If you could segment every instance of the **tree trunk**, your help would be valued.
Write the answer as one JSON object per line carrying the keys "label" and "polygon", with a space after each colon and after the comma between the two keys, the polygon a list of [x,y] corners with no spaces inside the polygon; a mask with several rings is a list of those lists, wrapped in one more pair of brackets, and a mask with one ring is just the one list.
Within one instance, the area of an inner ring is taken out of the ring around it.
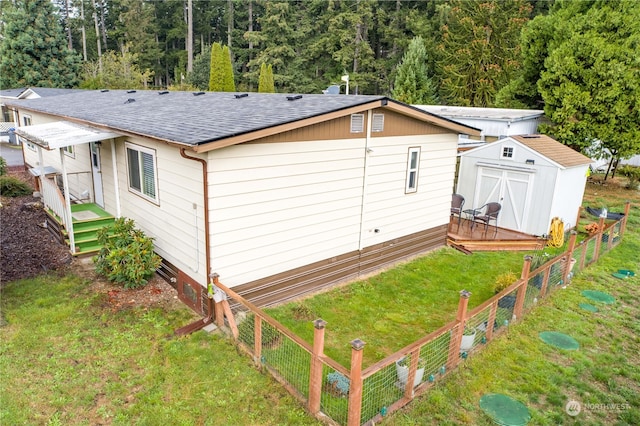
{"label": "tree trunk", "polygon": [[187,40],[186,44],[187,56],[187,73],[191,73],[193,70],[193,0],[188,0],[187,5]]}
{"label": "tree trunk", "polygon": [[66,0],[65,3],[65,13],[67,32],[68,42],[68,46],[69,50],[73,50],[73,45],[71,28],[70,21],[70,13],[69,15],[70,3],[69,5],[70,0]]}
{"label": "tree trunk", "polygon": [[228,0],[228,17],[227,40],[227,45],[229,49],[231,57],[233,57],[232,48],[232,34],[234,27],[234,9],[233,0]]}
{"label": "tree trunk", "polygon": [[103,41],[105,48],[107,47],[107,40],[106,23],[106,19],[104,5],[104,0],[100,0],[100,10],[101,18],[100,22],[101,26],[101,30]]}
{"label": "tree trunk", "polygon": [[96,1],[92,0],[92,4],[94,9],[94,11],[93,15],[96,35],[97,49],[99,69],[99,73],[102,74],[102,58],[100,34],[99,29],[98,18],[98,14],[96,6]]}
{"label": "tree trunk", "polygon": [[81,11],[81,18],[82,24],[81,29],[82,39],[83,57],[83,61],[87,62],[87,56],[86,35],[85,25],[84,6],[84,0],[80,1]]}

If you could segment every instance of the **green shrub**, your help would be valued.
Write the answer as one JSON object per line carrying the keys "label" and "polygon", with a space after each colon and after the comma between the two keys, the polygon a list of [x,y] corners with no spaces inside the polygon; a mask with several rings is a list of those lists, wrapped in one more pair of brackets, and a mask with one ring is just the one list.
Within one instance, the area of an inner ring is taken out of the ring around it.
{"label": "green shrub", "polygon": [[493,289],[495,294],[499,293],[514,283],[518,280],[518,276],[514,273],[510,271],[508,272],[498,275],[493,285]]}
{"label": "green shrub", "polygon": [[14,177],[10,176],[0,176],[0,195],[7,197],[16,197],[20,196],[29,195],[33,193],[32,189],[29,185],[22,181]]}
{"label": "green shrub", "polygon": [[628,183],[626,187],[628,189],[637,189],[640,183],[640,167],[633,166],[629,165],[624,165],[619,171],[620,174],[628,178]]}
{"label": "green shrub", "polygon": [[6,175],[7,171],[7,165],[6,160],[2,157],[0,157],[0,176],[2,176]]}
{"label": "green shrub", "polygon": [[98,242],[103,246],[94,260],[97,273],[104,276],[111,281],[124,284],[124,288],[137,288],[145,285],[160,265],[162,259],[154,253],[153,239],[145,235],[141,230],[135,229],[133,220],[125,218],[118,218],[113,227],[105,227],[98,231]]}

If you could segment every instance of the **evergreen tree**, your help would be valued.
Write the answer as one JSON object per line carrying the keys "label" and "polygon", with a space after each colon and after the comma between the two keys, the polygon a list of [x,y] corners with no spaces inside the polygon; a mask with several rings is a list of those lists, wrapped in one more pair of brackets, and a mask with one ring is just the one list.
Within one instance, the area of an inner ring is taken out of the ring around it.
{"label": "evergreen tree", "polygon": [[58,15],[54,10],[53,4],[48,0],[18,0],[13,4],[3,4],[0,25],[2,25],[2,36],[0,40],[0,89],[25,86],[54,87],[75,87],[78,82],[78,77],[80,58],[75,52],[68,49],[68,41]]}
{"label": "evergreen tree", "polygon": [[258,93],[275,93],[275,89],[274,82],[272,66],[264,63],[261,66],[259,80]]}
{"label": "evergreen tree", "polygon": [[233,92],[236,90],[231,59],[231,54],[228,46],[224,46],[222,50],[222,57],[223,65],[222,63],[223,78],[222,91],[229,92]]}
{"label": "evergreen tree", "polygon": [[428,60],[425,45],[422,37],[419,36],[412,39],[406,52],[403,57],[402,62],[398,68],[393,89],[393,97],[398,100],[410,104],[437,104],[437,99],[435,86],[428,74],[427,65]]}
{"label": "evergreen tree", "polygon": [[496,94],[514,78],[520,66],[519,59],[519,36],[522,26],[526,23],[531,12],[531,5],[523,0],[451,0],[445,14],[442,29],[442,41],[439,46],[441,69],[440,94],[445,101],[454,105],[493,106]]}
{"label": "evergreen tree", "polygon": [[209,84],[211,60],[211,48],[207,47],[203,52],[199,54],[194,58],[193,71],[187,77],[187,82],[196,88],[202,90],[208,90]]}
{"label": "evergreen tree", "polygon": [[209,91],[223,91],[224,83],[223,55],[222,50],[221,44],[216,42],[212,44],[211,53],[210,73],[209,82]]}

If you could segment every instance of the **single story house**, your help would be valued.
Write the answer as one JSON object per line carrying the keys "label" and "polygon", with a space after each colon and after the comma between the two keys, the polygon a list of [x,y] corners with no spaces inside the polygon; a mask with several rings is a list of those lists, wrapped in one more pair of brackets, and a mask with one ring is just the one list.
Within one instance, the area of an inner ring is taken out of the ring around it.
{"label": "single story house", "polygon": [[478,146],[482,146],[487,142],[493,142],[511,135],[533,134],[537,133],[538,126],[544,118],[544,110],[538,110],[472,107],[434,105],[415,105],[415,107],[465,125],[481,129],[481,134],[480,138],[462,134],[459,137],[459,148],[461,152]]}
{"label": "single story house", "polygon": [[382,96],[189,92],[102,90],[11,103],[18,123],[31,122],[16,131],[23,140],[24,159],[35,175],[49,177],[40,181],[45,204],[59,219],[72,251],[79,253],[97,249],[74,229],[85,218],[105,216],[127,217],[154,240],[156,251],[164,259],[159,273],[175,286],[181,299],[198,311],[204,310],[202,300],[210,273],[217,272],[224,283],[258,305],[268,305],[367,274],[393,263],[446,244],[459,133],[480,136],[480,131]]}
{"label": "single story house", "polygon": [[498,218],[498,226],[534,235],[548,235],[553,217],[559,217],[565,224],[565,230],[575,226],[581,204],[591,159],[545,135],[519,135],[508,137],[462,153],[460,157],[459,173],[456,191],[465,197],[465,208],[477,208],[489,202],[499,202],[503,206]]}

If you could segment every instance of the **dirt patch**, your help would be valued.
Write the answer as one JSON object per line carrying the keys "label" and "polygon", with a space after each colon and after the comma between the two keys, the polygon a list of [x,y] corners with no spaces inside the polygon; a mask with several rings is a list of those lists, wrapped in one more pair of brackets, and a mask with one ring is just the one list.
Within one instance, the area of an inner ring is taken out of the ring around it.
{"label": "dirt patch", "polygon": [[[125,289],[121,286],[110,282],[95,273],[91,258],[74,258],[67,247],[55,239],[47,228],[42,227],[47,217],[39,198],[28,196],[12,198],[0,196],[0,279],[0,287],[11,281],[34,277],[47,272],[74,273],[91,282],[91,291],[105,294],[110,308],[116,310],[133,307],[148,307],[162,305],[169,307],[182,305],[177,296],[177,291],[158,275],[154,275],[147,285],[138,289]],[[20,166],[10,168],[7,173],[33,186],[33,177]]]}

